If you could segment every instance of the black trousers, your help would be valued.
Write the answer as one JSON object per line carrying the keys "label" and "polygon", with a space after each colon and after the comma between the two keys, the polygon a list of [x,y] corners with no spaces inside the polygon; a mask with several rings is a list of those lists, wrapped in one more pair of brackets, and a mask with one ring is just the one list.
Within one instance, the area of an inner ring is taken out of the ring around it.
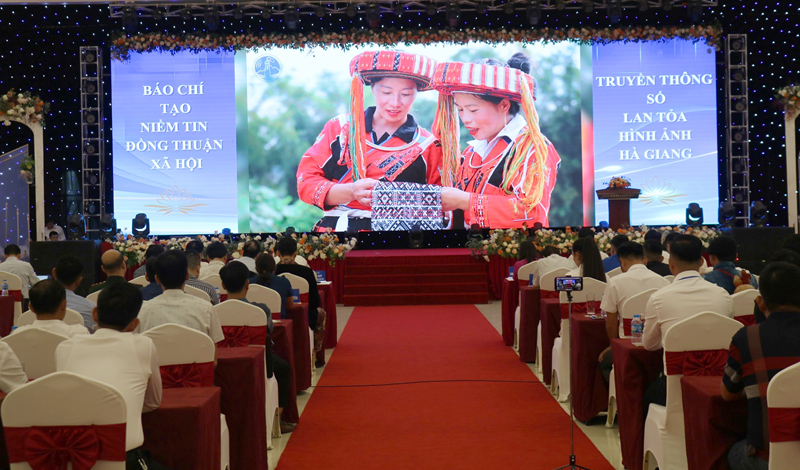
{"label": "black trousers", "polygon": [[662,375],[648,387],[643,396],[644,416],[646,420],[650,405],[651,404],[655,404],[663,406],[666,406],[667,384],[667,376]]}
{"label": "black trousers", "polygon": [[288,403],[291,391],[291,368],[287,361],[280,357],[273,354],[272,356],[274,367],[273,369],[274,375],[278,383],[279,399],[279,405],[281,408],[285,407]]}
{"label": "black trousers", "polygon": [[149,452],[140,447],[126,452],[126,470],[167,470],[167,468],[153,461],[152,457]]}
{"label": "black trousers", "polygon": [[609,349],[603,356],[601,361],[598,366],[605,382],[608,387],[610,380],[610,376],[613,366],[613,355],[611,350]]}

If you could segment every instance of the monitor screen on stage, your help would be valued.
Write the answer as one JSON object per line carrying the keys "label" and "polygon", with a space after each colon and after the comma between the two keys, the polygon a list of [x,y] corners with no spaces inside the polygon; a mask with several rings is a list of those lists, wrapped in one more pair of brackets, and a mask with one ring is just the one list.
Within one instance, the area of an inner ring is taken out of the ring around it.
{"label": "monitor screen on stage", "polygon": [[[520,51],[530,59],[535,85],[535,107],[541,134],[548,145],[547,158],[525,160],[518,166],[503,164],[509,159],[503,150],[528,122],[522,109],[517,120],[501,106],[477,96],[457,97],[460,152],[465,152],[456,183],[462,193],[441,189],[441,150],[430,135],[440,93],[386,85],[410,81],[382,81],[362,88],[366,131],[373,131],[363,152],[366,178],[398,184],[376,186],[373,209],[353,181],[348,139],[351,96],[350,60],[364,51],[381,50],[375,46],[305,50],[271,49],[247,52],[155,53],[133,54],[129,61],[112,63],[112,100],[114,213],[121,229],[140,212],[148,215],[152,234],[199,234],[229,229],[233,232],[277,232],[291,226],[303,232],[318,226],[342,230],[365,227],[352,222],[381,218],[383,227],[405,227],[403,223],[391,224],[393,215],[437,219],[440,201],[447,206],[461,193],[466,222],[479,222],[494,229],[541,223],[551,227],[593,225],[609,220],[607,201],[598,200],[594,190],[605,188],[613,177],[625,177],[642,194],[631,202],[631,224],[666,225],[685,223],[687,204],[695,202],[705,209],[705,223],[717,223],[718,198],[715,51],[704,43],[678,39],[670,41],[583,46],[568,42],[553,44],[435,44],[403,46],[401,51],[442,62],[474,62],[493,58],[503,63]],[[536,184],[526,184],[527,177],[545,181],[535,198],[529,196]],[[548,167],[542,179],[537,165]]]}

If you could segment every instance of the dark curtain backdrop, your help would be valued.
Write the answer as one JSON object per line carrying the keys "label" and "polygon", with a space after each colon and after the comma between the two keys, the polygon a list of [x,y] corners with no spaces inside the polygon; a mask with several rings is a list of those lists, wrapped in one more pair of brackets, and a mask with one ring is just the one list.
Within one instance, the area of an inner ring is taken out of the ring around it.
{"label": "dark curtain backdrop", "polygon": [[[80,184],[80,104],[78,47],[85,45],[96,45],[105,47],[105,74],[109,74],[108,40],[111,33],[121,28],[121,20],[110,20],[108,5],[28,5],[24,6],[0,6],[0,94],[9,89],[28,90],[52,102],[45,133],[46,212],[63,225],[70,210],[74,210],[75,190]],[[783,114],[773,106],[773,89],[798,81],[798,69],[796,45],[800,15],[792,0],[721,0],[718,7],[703,12],[703,22],[719,22],[727,33],[747,33],[749,38],[751,199],[764,201],[770,207],[770,225],[785,225],[787,200],[784,155]],[[606,27],[609,23],[604,9],[589,13],[579,10],[545,11],[539,27],[562,28],[590,26]],[[679,6],[668,12],[652,9],[643,13],[635,9],[626,9],[620,25],[690,25],[685,8]],[[472,12],[462,12],[458,27],[530,28],[523,10],[511,15],[495,11],[482,16]],[[313,15],[303,15],[298,24],[298,31],[339,31],[367,26],[360,13],[354,19],[341,14],[320,19]],[[444,12],[430,18],[425,13],[383,14],[381,28],[424,29],[446,27]],[[264,20],[258,15],[239,20],[224,16],[219,32],[280,31],[284,29],[281,15]],[[140,19],[139,31],[196,32],[205,30],[202,18],[198,17],[186,21],[176,17],[157,22],[150,18]],[[0,153],[30,142],[28,130],[16,124],[10,127],[0,126]],[[724,115],[720,111],[720,198],[724,197]],[[114,163],[108,144],[107,167]],[[107,103],[110,97],[110,79],[105,90]],[[719,75],[721,79],[723,55],[719,54]],[[112,188],[109,176],[107,197],[110,202]],[[107,123],[106,138],[110,141],[111,122]],[[124,220],[119,227],[127,226]]]}

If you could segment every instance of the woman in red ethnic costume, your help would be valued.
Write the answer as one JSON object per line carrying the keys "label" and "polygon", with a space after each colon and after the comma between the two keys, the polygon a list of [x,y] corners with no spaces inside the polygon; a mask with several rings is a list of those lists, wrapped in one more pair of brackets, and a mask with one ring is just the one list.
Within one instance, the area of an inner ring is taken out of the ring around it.
{"label": "woman in red ethnic costume", "polygon": [[[314,229],[321,231],[331,228],[337,231],[370,230],[371,190],[379,181],[441,184],[441,147],[433,135],[421,127],[409,112],[418,91],[431,90],[430,84],[436,62],[426,56],[395,51],[372,51],[359,54],[349,63],[352,77],[350,115],[338,115],[327,123],[313,145],[302,157],[297,173],[298,193],[303,201],[323,209],[325,213]],[[362,83],[370,86],[377,105],[364,110]]]}
{"label": "woman in red ethnic costume", "polygon": [[[518,52],[505,64],[493,59],[485,59],[477,63],[442,63],[437,66],[432,85],[440,93],[438,109],[434,130],[441,140],[443,151],[443,182],[442,201],[444,211],[463,209],[467,226],[474,224],[491,228],[519,228],[524,224],[531,228],[537,221],[547,227],[551,194],[555,185],[560,158],[552,144],[541,134],[534,104],[535,96],[535,82],[529,74],[531,66],[528,57]],[[464,152],[459,156],[458,125],[456,114],[474,138]]]}

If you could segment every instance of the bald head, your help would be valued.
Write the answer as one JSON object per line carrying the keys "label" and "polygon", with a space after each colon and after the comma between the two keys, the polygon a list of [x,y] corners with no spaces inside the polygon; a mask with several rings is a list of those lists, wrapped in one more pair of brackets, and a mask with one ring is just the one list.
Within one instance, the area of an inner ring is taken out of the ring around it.
{"label": "bald head", "polygon": [[125,266],[123,254],[116,250],[109,250],[102,255],[101,260],[102,270],[109,276],[125,276]]}

